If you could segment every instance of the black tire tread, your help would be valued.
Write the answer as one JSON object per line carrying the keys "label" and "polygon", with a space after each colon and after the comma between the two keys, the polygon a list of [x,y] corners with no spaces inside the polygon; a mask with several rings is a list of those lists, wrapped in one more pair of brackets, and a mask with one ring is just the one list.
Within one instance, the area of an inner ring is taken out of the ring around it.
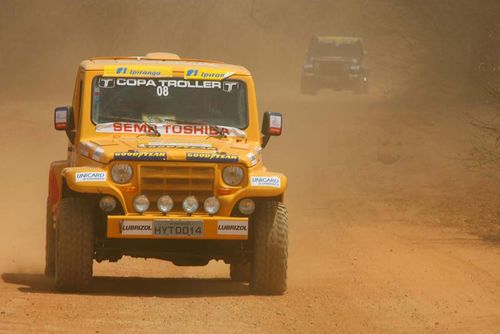
{"label": "black tire tread", "polygon": [[94,225],[93,218],[94,208],[89,200],[82,198],[64,198],[59,205],[59,212],[57,224],[56,261],[56,287],[59,291],[72,292],[88,291],[91,287],[94,250]]}
{"label": "black tire tread", "polygon": [[250,286],[252,293],[258,294],[277,295],[281,295],[286,291],[287,285],[288,232],[288,214],[286,208],[282,203],[274,201],[265,201],[260,203],[256,211],[253,235],[254,241],[254,250],[251,281]]}

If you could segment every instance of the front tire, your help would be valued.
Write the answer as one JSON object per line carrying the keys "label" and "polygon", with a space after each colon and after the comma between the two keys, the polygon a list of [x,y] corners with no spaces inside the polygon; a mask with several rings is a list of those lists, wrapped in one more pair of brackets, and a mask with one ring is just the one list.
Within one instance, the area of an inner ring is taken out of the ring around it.
{"label": "front tire", "polygon": [[56,243],[55,280],[57,291],[74,292],[86,291],[91,288],[93,259],[94,253],[94,216],[95,208],[89,200],[82,198],[64,198],[59,205],[59,211],[56,229]]}
{"label": "front tire", "polygon": [[254,225],[253,227],[254,251],[252,265],[252,273],[250,283],[250,288],[253,293],[258,294],[279,295],[283,294],[286,290],[288,246],[288,221],[286,208],[282,203],[273,201],[260,202],[253,218]]}

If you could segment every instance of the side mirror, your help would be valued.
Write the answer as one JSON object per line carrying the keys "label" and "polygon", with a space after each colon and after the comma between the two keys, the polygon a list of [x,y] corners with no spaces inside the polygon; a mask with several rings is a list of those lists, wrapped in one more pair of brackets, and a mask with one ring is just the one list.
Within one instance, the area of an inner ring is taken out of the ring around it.
{"label": "side mirror", "polygon": [[57,107],[54,112],[54,126],[55,130],[59,131],[66,130],[68,125],[68,116],[70,112],[71,107]]}
{"label": "side mirror", "polygon": [[74,130],[74,120],[73,109],[70,105],[65,107],[57,107],[54,112],[54,126],[55,130],[60,131],[64,130],[72,144],[74,140],[75,135]]}
{"label": "side mirror", "polygon": [[282,132],[282,114],[275,112],[265,112],[263,116],[262,131],[263,138],[262,147],[265,148],[271,136],[280,136]]}

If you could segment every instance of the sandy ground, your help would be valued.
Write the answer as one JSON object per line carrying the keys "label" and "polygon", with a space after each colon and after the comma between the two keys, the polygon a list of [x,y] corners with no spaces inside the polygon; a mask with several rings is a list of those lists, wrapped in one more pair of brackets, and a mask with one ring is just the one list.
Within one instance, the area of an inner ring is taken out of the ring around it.
{"label": "sandy ground", "polygon": [[417,333],[497,333],[500,326],[498,307],[500,300],[500,246],[472,234],[471,222],[481,224],[470,213],[492,195],[484,191],[497,181],[484,170],[471,169],[463,159],[469,154],[472,129],[461,115],[477,107],[451,101],[390,104],[375,95],[366,97],[342,93],[321,92],[317,97],[299,96],[292,92],[260,91],[261,108],[284,112],[286,134],[272,140],[264,156],[270,168],[285,172],[291,180],[286,202],[290,212],[289,291],[282,297],[251,296],[246,285],[233,283],[228,278],[228,266],[217,262],[201,268],[178,268],[166,262],[126,258],[116,264],[95,264],[95,291],[89,294],[60,294],[55,292],[51,280],[43,276],[44,210],[48,161],[64,157],[65,139],[63,134],[51,132],[51,108],[62,101],[31,103],[12,101],[1,103],[0,110],[6,129],[2,134],[2,165],[1,182],[10,195],[2,195],[2,211],[6,213],[0,238],[0,332],[79,332],[83,333],[188,332],[260,332]]}

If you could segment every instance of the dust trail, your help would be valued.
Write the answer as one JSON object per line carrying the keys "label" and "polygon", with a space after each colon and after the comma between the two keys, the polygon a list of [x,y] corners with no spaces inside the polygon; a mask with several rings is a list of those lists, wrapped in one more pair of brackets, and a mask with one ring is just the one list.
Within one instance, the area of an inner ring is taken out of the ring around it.
{"label": "dust trail", "polygon": [[[448,76],[459,68],[470,68],[474,56],[467,51],[471,43],[478,43],[497,13],[497,1],[483,1],[484,6],[476,6],[466,1],[443,2],[439,4],[380,5],[364,1],[311,2],[306,0],[294,1],[194,1],[81,1],[45,0],[27,1],[1,0],[0,21],[0,118],[3,129],[0,135],[2,160],[0,178],[5,190],[0,201],[4,215],[0,264],[11,267],[41,268],[44,236],[43,226],[48,162],[65,157],[65,139],[63,134],[52,131],[52,107],[70,104],[75,71],[79,61],[87,57],[103,55],[140,55],[150,51],[171,51],[187,57],[218,59],[247,66],[254,73],[257,84],[260,110],[277,108],[286,115],[289,124],[303,116],[290,114],[291,107],[277,102],[283,99],[299,99],[303,108],[299,113],[307,112],[310,101],[296,96],[301,68],[310,36],[315,33],[357,35],[365,39],[374,80],[372,90],[378,101],[384,101],[416,89],[440,96],[448,85],[461,84],[465,74]],[[284,170],[292,175],[289,199],[293,201],[307,186],[297,181],[305,172],[284,166],[282,162],[272,159],[273,152],[284,149],[305,131],[292,128],[292,133],[280,140],[266,152],[271,169]],[[367,108],[354,98],[341,103],[348,107]],[[318,148],[329,152],[331,147],[319,140]],[[463,10],[450,12],[450,5]],[[447,66],[435,67],[444,59]],[[470,27],[464,39],[460,34]],[[469,23],[466,27],[460,24],[465,20]],[[325,110],[329,109],[329,103],[325,100]]]}

